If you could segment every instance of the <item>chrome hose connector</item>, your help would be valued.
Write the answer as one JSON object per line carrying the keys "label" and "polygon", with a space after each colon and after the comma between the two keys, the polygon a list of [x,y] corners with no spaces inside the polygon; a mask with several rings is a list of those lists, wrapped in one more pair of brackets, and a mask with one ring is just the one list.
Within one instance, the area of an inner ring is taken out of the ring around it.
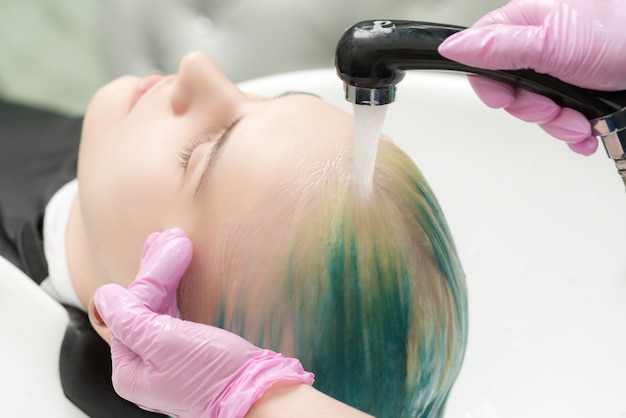
{"label": "chrome hose connector", "polygon": [[388,87],[376,88],[373,89],[358,87],[345,83],[345,99],[351,103],[359,105],[380,106],[389,104],[395,102],[396,86],[394,85]]}
{"label": "chrome hose connector", "polygon": [[624,108],[608,116],[596,119],[591,121],[593,134],[601,140],[609,157],[615,161],[616,167],[625,187],[626,187],[626,108]]}

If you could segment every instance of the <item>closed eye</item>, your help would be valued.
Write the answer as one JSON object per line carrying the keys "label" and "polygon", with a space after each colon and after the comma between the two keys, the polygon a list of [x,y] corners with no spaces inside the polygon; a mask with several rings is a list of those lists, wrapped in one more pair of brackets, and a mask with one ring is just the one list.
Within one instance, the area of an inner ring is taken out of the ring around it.
{"label": "closed eye", "polygon": [[289,91],[284,92],[272,97],[271,99],[275,99],[294,95],[307,95],[312,96],[318,98],[322,98],[319,95],[309,92],[293,90],[289,90]]}
{"label": "closed eye", "polygon": [[230,136],[231,134],[242,119],[242,117],[237,117],[230,125],[221,135],[217,140],[215,146],[213,147],[206,160],[199,180],[195,190],[194,195],[197,193],[200,188],[210,169],[212,164],[216,159],[219,153]]}
{"label": "closed eye", "polygon": [[[212,141],[210,135],[206,135],[201,135],[192,139],[186,147],[179,153],[180,159],[180,166],[187,170],[191,156],[196,148],[204,143]],[[294,90],[289,90],[271,97],[271,99],[276,99],[296,95],[307,95],[312,96],[317,98],[321,98],[319,95],[309,92]],[[235,124],[232,124],[227,131],[232,129]]]}
{"label": "closed eye", "polygon": [[203,134],[192,138],[179,154],[181,167],[186,171],[188,168],[190,160],[194,150],[199,146],[212,140],[211,135],[207,134]]}

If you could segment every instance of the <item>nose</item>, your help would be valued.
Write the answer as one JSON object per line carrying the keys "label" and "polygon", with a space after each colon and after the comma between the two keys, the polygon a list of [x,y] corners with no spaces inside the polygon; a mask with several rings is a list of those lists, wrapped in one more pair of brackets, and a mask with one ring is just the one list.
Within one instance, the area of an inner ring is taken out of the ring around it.
{"label": "nose", "polygon": [[245,98],[244,94],[232,83],[209,56],[203,52],[197,51],[186,54],[181,60],[179,68],[171,98],[171,102],[174,113],[180,115],[198,108],[205,112],[209,112],[214,116],[218,116],[213,112],[230,113]]}

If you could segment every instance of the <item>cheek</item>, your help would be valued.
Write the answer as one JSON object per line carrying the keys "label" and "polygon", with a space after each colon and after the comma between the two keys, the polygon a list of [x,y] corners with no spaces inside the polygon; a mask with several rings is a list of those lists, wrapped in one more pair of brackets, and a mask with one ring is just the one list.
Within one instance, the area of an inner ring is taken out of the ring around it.
{"label": "cheek", "polygon": [[128,113],[131,99],[138,77],[124,77],[114,81],[100,90],[94,97],[88,109],[83,126],[78,165],[79,195],[87,240],[102,281],[110,281],[126,285],[133,279],[137,270],[144,241],[150,233],[175,226],[185,227],[184,218],[187,213],[180,193],[183,172],[179,162],[179,153],[182,147],[181,141],[186,140],[186,121],[172,118],[164,101],[149,101],[147,107]]}
{"label": "cheek", "polygon": [[175,149],[160,146],[148,147],[138,134],[134,135],[121,129],[111,129],[95,140],[80,149],[78,174],[79,193],[86,233],[93,252],[98,258],[104,280],[127,284],[136,272],[144,241],[150,233],[178,225],[178,216],[184,214],[184,210],[177,210],[180,200],[177,194],[180,188],[179,168]]}
{"label": "cheek", "polygon": [[224,261],[218,249],[220,244],[213,239],[217,235],[215,230],[206,236],[198,237],[198,229],[192,229],[188,233],[194,245],[194,252],[191,264],[182,279],[177,293],[178,305],[182,316],[185,320],[212,325],[219,325],[219,309],[223,292]]}
{"label": "cheek", "polygon": [[108,126],[113,122],[118,121],[123,118],[128,114],[133,93],[141,78],[134,76],[125,76],[114,80],[101,88],[95,93],[90,102],[85,113],[84,128],[87,128],[89,134],[95,134]]}

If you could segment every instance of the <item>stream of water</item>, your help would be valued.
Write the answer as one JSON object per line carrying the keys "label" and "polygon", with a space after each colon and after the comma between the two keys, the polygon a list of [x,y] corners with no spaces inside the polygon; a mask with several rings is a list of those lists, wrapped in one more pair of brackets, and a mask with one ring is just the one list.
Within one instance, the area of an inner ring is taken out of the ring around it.
{"label": "stream of water", "polygon": [[365,194],[370,193],[373,187],[374,170],[379,141],[386,112],[387,106],[378,106],[354,105],[354,117],[355,121],[354,136],[354,157],[352,171],[351,182],[360,191]]}

